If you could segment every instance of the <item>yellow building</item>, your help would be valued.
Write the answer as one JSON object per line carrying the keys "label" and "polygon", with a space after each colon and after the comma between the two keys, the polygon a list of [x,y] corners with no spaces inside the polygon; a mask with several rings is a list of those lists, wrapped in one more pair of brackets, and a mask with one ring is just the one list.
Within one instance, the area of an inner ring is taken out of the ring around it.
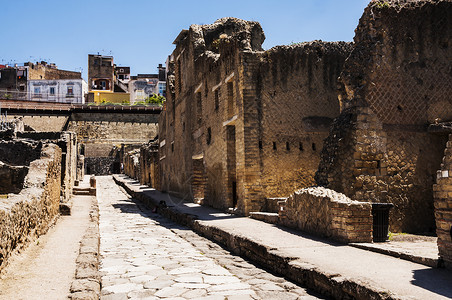
{"label": "yellow building", "polygon": [[130,94],[128,93],[117,93],[107,90],[95,90],[88,92],[91,94],[89,98],[94,100],[94,103],[111,103],[126,104],[130,103]]}

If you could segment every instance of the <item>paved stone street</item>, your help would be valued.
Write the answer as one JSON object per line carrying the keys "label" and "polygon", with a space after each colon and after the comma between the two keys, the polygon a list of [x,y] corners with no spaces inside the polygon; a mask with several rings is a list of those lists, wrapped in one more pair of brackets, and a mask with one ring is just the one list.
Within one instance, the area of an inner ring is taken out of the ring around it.
{"label": "paved stone street", "polygon": [[100,234],[102,289],[102,299],[243,299],[319,299],[309,294],[306,290],[280,277],[275,276],[231,254],[216,244],[150,211],[129,198],[114,182],[110,176],[97,177],[97,184],[100,218]]}

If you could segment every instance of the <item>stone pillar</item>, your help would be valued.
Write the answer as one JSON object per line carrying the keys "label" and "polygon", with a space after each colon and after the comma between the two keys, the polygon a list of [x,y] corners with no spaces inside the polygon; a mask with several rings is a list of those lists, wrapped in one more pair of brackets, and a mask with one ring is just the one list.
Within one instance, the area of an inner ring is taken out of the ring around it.
{"label": "stone pillar", "polygon": [[443,260],[447,268],[452,269],[452,134],[450,134],[444,154],[443,161],[441,165],[441,170],[438,170],[437,175],[437,182],[433,187],[436,225],[437,229],[436,230],[438,238],[438,245],[439,255]]}

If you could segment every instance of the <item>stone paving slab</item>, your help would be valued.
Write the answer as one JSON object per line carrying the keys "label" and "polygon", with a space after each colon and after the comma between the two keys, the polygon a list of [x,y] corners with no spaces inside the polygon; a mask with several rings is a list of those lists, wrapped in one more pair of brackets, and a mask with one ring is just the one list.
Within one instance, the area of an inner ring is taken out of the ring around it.
{"label": "stone paving slab", "polygon": [[210,208],[184,202],[179,199],[146,187],[122,175],[118,175],[113,178],[120,184],[134,197],[151,207],[157,206],[163,199],[169,207],[164,209],[159,209],[160,213],[189,226],[196,231],[225,245],[235,253],[243,255],[262,264],[276,272],[333,298],[351,297],[365,299],[452,299],[452,272],[445,269],[438,269],[380,254],[320,239],[292,230],[248,218],[229,215]]}
{"label": "stone paving slab", "polygon": [[[282,278],[271,274],[230,253],[213,242],[198,235],[188,228],[177,224],[155,213],[124,193],[120,189],[109,176],[98,176],[97,181],[99,212],[100,249],[101,299],[243,299],[320,299],[316,296],[309,294],[306,290]],[[281,297],[284,293],[288,297]]]}

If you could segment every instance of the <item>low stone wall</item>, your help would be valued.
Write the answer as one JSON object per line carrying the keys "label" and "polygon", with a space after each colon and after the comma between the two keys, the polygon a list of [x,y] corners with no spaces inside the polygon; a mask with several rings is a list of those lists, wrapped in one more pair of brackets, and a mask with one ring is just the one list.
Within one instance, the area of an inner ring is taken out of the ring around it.
{"label": "low stone wall", "polygon": [[372,228],[373,220],[371,203],[354,201],[345,196],[345,195],[323,187],[314,187],[300,190],[296,192],[285,201],[280,201],[279,220],[280,224],[289,227],[299,229],[312,234],[333,239],[338,241],[347,243],[352,242],[372,242]]}
{"label": "low stone wall", "polygon": [[62,153],[60,148],[53,144],[44,144],[42,149],[40,158],[29,163],[29,170],[24,182],[24,188],[17,194],[9,194],[5,197],[0,198],[0,270],[5,266],[8,258],[13,251],[22,247],[35,236],[44,234],[59,212],[61,169],[61,161]]}
{"label": "low stone wall", "polygon": [[17,132],[17,137],[22,139],[33,140],[38,142],[43,141],[55,143],[62,149],[62,175],[61,200],[63,203],[69,201],[72,194],[73,187],[76,180],[83,177],[77,177],[77,172],[78,146],[76,134],[72,132],[65,131],[63,132]]}

